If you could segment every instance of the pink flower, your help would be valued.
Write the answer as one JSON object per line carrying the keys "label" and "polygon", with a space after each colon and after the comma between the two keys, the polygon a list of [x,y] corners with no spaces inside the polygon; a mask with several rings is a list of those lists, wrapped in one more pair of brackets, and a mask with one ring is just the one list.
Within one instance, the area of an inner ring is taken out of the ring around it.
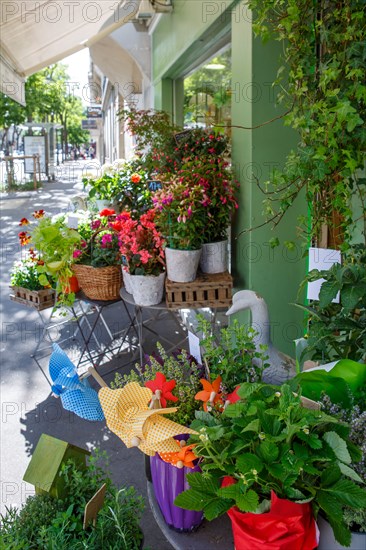
{"label": "pink flower", "polygon": [[82,251],[77,249],[77,251],[76,249],[73,253],[73,258],[75,258],[75,259],[80,257],[82,255]]}
{"label": "pink flower", "polygon": [[92,230],[96,230],[100,227],[101,223],[101,220],[95,220],[91,222],[91,226]]}
{"label": "pink flower", "polygon": [[112,235],[110,234],[106,234],[102,236],[101,241],[101,247],[103,248],[107,248],[110,243],[112,243]]}

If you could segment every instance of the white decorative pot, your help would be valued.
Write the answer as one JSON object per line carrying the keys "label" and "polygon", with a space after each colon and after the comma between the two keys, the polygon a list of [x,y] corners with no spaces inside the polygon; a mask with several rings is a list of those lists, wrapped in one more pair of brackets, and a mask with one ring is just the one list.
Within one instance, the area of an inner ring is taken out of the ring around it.
{"label": "white decorative pot", "polygon": [[352,533],[351,545],[348,547],[343,546],[335,540],[332,528],[329,523],[325,519],[320,516],[318,516],[317,522],[320,533],[320,538],[318,546],[318,550],[365,550],[366,546],[366,533]]}
{"label": "white decorative pot", "polygon": [[200,260],[200,268],[203,273],[207,273],[211,274],[220,273],[227,271],[228,267],[228,239],[218,242],[206,243],[202,245],[202,254]]}
{"label": "white decorative pot", "polygon": [[129,275],[131,287],[132,287],[132,294],[136,305],[145,306],[151,306],[159,304],[162,301],[164,292],[165,272],[157,276],[149,275],[139,276],[141,275]]}
{"label": "white decorative pot", "polygon": [[196,250],[182,250],[167,248],[165,250],[167,277],[170,281],[177,282],[191,282],[195,280],[196,276],[202,249]]}
{"label": "white decorative pot", "polygon": [[122,271],[122,276],[125,289],[127,293],[132,294],[132,287],[130,279],[131,276],[130,273],[123,269],[123,266],[121,267]]}

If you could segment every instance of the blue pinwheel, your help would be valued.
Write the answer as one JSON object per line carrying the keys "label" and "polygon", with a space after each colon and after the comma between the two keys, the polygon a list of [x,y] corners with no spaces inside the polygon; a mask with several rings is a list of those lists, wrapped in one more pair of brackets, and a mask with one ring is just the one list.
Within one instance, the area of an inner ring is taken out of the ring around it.
{"label": "blue pinwheel", "polygon": [[97,392],[89,386],[87,379],[80,380],[77,373],[76,368],[67,355],[57,344],[53,344],[53,352],[50,358],[49,365],[49,370],[50,376],[53,382],[52,391],[56,396],[60,396],[62,404],[65,409],[73,412],[81,418],[92,421],[100,421],[104,420],[104,415],[100,403]]}

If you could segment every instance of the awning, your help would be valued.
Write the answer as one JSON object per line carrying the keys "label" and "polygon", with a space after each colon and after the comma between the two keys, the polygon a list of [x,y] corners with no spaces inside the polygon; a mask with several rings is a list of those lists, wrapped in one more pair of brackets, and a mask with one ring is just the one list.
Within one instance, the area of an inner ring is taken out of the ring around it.
{"label": "awning", "polygon": [[21,102],[21,84],[25,77],[34,73],[80,50],[85,47],[89,47],[134,17],[139,8],[140,0],[100,0],[96,1],[84,0],[14,0],[1,2],[0,45],[0,88],[2,92],[16,100]]}

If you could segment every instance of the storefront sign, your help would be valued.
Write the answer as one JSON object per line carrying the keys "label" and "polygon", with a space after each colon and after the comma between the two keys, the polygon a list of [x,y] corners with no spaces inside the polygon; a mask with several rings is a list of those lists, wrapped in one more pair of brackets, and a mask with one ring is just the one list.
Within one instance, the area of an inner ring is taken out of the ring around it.
{"label": "storefront sign", "polygon": [[[39,155],[40,166],[42,172],[46,172],[46,155],[45,140],[45,136],[24,136],[24,155],[27,156]],[[25,173],[34,173],[34,163],[32,158],[29,159],[25,159],[25,168],[24,166]]]}

